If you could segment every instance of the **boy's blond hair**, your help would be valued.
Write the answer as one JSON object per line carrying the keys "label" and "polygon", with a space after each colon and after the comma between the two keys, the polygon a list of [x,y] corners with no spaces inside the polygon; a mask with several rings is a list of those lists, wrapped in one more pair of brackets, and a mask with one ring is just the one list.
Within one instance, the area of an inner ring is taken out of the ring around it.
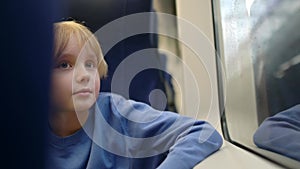
{"label": "boy's blond hair", "polygon": [[100,45],[98,41],[91,31],[86,27],[80,24],[73,21],[63,21],[54,24],[54,57],[56,58],[60,56],[63,51],[66,47],[69,41],[71,35],[75,35],[79,42],[82,46],[88,45],[95,53],[98,59],[98,70],[100,78],[105,77],[107,73],[107,65],[104,59],[102,51]]}

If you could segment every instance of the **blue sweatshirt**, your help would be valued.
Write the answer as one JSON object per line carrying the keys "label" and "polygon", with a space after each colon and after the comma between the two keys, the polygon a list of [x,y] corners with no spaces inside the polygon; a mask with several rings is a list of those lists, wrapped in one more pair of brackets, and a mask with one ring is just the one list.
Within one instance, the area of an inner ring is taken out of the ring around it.
{"label": "blue sweatshirt", "polygon": [[283,111],[279,113],[274,116],[268,118],[263,122],[255,133],[253,139],[254,137],[254,142],[258,147],[278,153],[294,159],[300,161],[300,105],[297,105],[287,110]]}
{"label": "blue sweatshirt", "polygon": [[156,168],[163,169],[190,169],[221,147],[222,143],[222,138],[219,134],[209,123],[182,116],[175,113],[164,111],[158,111],[143,103],[127,100],[120,96],[108,93],[101,93],[96,103],[90,111],[89,117],[81,129],[72,135],[65,137],[58,137],[49,131],[49,141],[47,147],[46,164],[46,168],[51,169],[152,169]]}

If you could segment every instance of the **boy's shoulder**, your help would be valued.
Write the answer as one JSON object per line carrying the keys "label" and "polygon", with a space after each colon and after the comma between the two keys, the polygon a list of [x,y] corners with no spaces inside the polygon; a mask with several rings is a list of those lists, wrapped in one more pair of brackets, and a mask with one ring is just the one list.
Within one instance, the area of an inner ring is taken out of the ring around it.
{"label": "boy's shoulder", "polygon": [[126,98],[118,94],[111,93],[105,92],[100,92],[97,102],[98,107],[104,112],[111,112],[108,114],[113,114],[117,116],[117,117],[121,117],[121,116],[131,120],[132,121],[146,123],[160,117],[170,119],[171,121],[179,117],[177,113],[165,111],[157,110],[153,108],[149,105],[145,103],[132,100]]}
{"label": "boy's shoulder", "polygon": [[102,98],[109,97],[117,97],[124,98],[124,97],[118,94],[109,92],[100,92],[99,95],[99,97],[104,97]]}
{"label": "boy's shoulder", "polygon": [[127,99],[122,96],[118,94],[107,92],[101,92],[100,91],[99,96],[97,100],[98,103],[105,102],[110,102],[112,101],[116,103],[122,101],[127,101]]}
{"label": "boy's shoulder", "polygon": [[130,105],[136,107],[134,108],[142,107],[148,108],[152,107],[147,104],[142,102],[141,102],[125,98],[124,96],[118,94],[107,92],[100,92],[98,99],[97,98],[97,103],[99,104],[107,103],[111,104],[115,106],[128,106]]}

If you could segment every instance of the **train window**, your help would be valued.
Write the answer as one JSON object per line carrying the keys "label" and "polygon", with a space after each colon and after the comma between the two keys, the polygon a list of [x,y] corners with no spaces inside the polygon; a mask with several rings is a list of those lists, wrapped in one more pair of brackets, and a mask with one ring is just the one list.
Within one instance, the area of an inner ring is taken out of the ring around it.
{"label": "train window", "polygon": [[300,163],[300,105],[300,81],[299,77],[300,69],[300,34],[299,30],[300,24],[300,1],[294,0],[286,1],[270,0],[272,1],[258,0],[225,0],[217,1],[213,1],[215,28],[218,56],[219,71],[222,71],[223,76],[219,76],[222,82],[222,101],[223,105],[222,118],[223,129],[225,138],[233,143],[282,165],[289,168],[298,168]]}

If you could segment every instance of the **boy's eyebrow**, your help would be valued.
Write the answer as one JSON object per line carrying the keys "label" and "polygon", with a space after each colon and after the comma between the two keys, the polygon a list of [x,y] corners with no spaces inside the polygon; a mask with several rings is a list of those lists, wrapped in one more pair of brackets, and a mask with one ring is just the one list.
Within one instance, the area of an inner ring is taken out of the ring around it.
{"label": "boy's eyebrow", "polygon": [[83,55],[75,56],[72,54],[67,53],[63,53],[63,54],[56,58],[55,60],[71,59],[74,60],[72,59],[77,60],[79,58],[89,59],[96,60],[98,63],[99,61],[99,59],[96,54],[91,54]]}
{"label": "boy's eyebrow", "polygon": [[94,59],[98,61],[100,60],[100,57],[97,56],[99,55],[95,54],[97,53],[92,50],[87,50],[89,51],[86,51],[84,55],[79,55],[80,58],[90,59]]}
{"label": "boy's eyebrow", "polygon": [[65,59],[76,58],[74,55],[67,53],[62,53],[62,54],[55,58],[55,60],[61,59]]}
{"label": "boy's eyebrow", "polygon": [[94,59],[98,60],[99,58],[94,54],[89,54],[85,57],[89,59]]}

